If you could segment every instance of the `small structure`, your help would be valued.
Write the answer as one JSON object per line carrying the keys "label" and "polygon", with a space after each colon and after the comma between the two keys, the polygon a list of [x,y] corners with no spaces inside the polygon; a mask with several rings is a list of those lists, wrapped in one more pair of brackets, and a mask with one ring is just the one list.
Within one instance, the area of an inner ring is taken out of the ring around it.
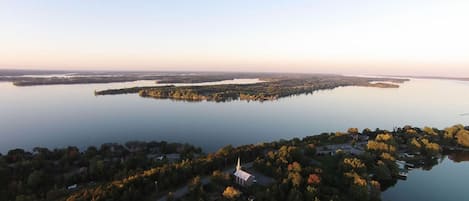
{"label": "small structure", "polygon": [[338,151],[342,151],[341,152],[353,155],[360,155],[364,153],[364,149],[363,149],[359,147],[355,147],[347,143],[348,144],[337,144],[322,146],[317,147],[316,154],[317,155],[335,155]]}
{"label": "small structure", "polygon": [[238,158],[236,169],[234,173],[235,181],[238,184],[242,186],[250,186],[255,180],[255,176],[250,174],[251,173],[246,172],[241,169],[240,160],[240,158]]}
{"label": "small structure", "polygon": [[76,184],[74,184],[69,186],[68,185],[67,190],[71,191],[77,189],[78,185]]}
{"label": "small structure", "polygon": [[180,160],[180,154],[176,153],[171,153],[173,154],[167,154],[166,153],[165,158],[169,160],[168,161],[172,162],[176,162],[176,161]]}
{"label": "small structure", "polygon": [[369,136],[364,134],[352,134],[351,136],[353,140],[357,141],[358,142],[367,142],[369,140]]}

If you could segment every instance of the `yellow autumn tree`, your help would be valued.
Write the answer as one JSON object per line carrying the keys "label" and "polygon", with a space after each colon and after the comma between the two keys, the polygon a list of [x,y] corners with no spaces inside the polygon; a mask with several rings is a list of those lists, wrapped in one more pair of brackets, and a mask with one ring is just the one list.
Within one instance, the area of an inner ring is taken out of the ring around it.
{"label": "yellow autumn tree", "polygon": [[437,136],[438,135],[433,128],[429,127],[424,127],[423,130],[426,134],[433,136]]}
{"label": "yellow autumn tree", "polygon": [[422,145],[420,143],[416,138],[412,138],[411,143],[412,146],[418,149],[420,149]]}
{"label": "yellow autumn tree", "polygon": [[395,161],[395,158],[390,154],[385,152],[380,155],[380,156],[382,159],[391,161]]}
{"label": "yellow autumn tree", "polygon": [[463,129],[461,130],[456,134],[457,142],[460,145],[465,147],[469,147],[469,131]]}
{"label": "yellow autumn tree", "polygon": [[386,144],[387,143],[375,141],[374,140],[370,140],[369,142],[368,140],[367,148],[368,150],[377,151],[389,152],[392,153],[396,151],[396,148],[394,146]]}
{"label": "yellow autumn tree", "polygon": [[464,130],[464,126],[459,124],[457,125],[455,125],[451,127],[445,128],[444,138],[449,139],[453,139],[454,137],[459,131]]}
{"label": "yellow autumn tree", "polygon": [[355,134],[359,133],[358,128],[350,128],[346,131],[351,134]]}
{"label": "yellow autumn tree", "polygon": [[365,165],[360,159],[356,158],[345,158],[343,161],[344,165],[351,167],[353,169],[357,169],[364,168],[365,166]]}
{"label": "yellow autumn tree", "polygon": [[222,195],[226,198],[230,199],[234,199],[238,198],[241,194],[241,192],[235,188],[231,186],[227,186]]}
{"label": "yellow autumn tree", "polygon": [[437,152],[440,148],[438,144],[430,142],[429,140],[424,138],[425,139],[421,139],[422,144],[425,146],[425,149],[436,150]]}
{"label": "yellow autumn tree", "polygon": [[386,142],[394,138],[393,137],[391,134],[378,134],[375,139],[375,141],[384,142]]}
{"label": "yellow autumn tree", "polygon": [[345,176],[352,179],[352,180],[355,185],[362,186],[366,186],[367,184],[367,183],[366,179],[363,178],[355,172],[346,172],[348,173],[344,173]]}

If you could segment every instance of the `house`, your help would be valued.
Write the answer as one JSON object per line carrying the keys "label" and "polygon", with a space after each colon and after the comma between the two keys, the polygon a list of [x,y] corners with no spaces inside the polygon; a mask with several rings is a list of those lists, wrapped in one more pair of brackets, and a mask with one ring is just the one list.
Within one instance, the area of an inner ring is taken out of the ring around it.
{"label": "house", "polygon": [[168,161],[172,162],[176,162],[176,161],[180,160],[181,157],[180,154],[176,153],[171,153],[173,154],[167,154],[166,153],[165,158],[169,160]]}
{"label": "house", "polygon": [[250,174],[251,173],[246,172],[241,169],[240,160],[240,158],[238,158],[237,165],[234,173],[235,181],[238,184],[242,186],[248,186],[252,185],[255,180],[255,176]]}
{"label": "house", "polygon": [[333,155],[337,153],[338,151],[354,155],[360,155],[364,153],[364,149],[359,147],[355,147],[349,144],[335,144],[333,145],[329,145],[317,147],[316,154],[317,155]]}
{"label": "house", "polygon": [[369,136],[364,134],[352,134],[351,136],[353,140],[360,142],[367,142],[369,140]]}

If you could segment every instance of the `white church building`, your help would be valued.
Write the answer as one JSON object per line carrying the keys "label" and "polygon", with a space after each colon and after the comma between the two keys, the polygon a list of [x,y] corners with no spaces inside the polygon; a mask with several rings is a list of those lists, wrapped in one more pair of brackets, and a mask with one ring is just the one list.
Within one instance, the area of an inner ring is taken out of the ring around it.
{"label": "white church building", "polygon": [[255,180],[255,176],[250,174],[251,173],[246,172],[241,169],[240,160],[240,158],[238,158],[237,165],[234,173],[235,181],[238,184],[242,186],[250,186]]}

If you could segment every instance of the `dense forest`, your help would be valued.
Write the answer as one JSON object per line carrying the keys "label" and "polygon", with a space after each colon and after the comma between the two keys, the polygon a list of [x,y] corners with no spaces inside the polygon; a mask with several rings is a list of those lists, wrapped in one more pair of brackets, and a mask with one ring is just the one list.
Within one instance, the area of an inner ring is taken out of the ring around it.
{"label": "dense forest", "polygon": [[96,95],[107,95],[131,93],[138,93],[143,97],[149,97],[161,99],[168,99],[192,101],[214,101],[219,102],[235,100],[262,101],[271,100],[275,100],[279,98],[294,95],[311,93],[318,90],[331,89],[343,86],[364,86],[388,88],[397,88],[399,85],[388,83],[384,83],[385,81],[398,82],[406,81],[401,79],[375,78],[366,78],[326,75],[317,76],[305,75],[301,76],[275,78],[265,79],[269,81],[253,84],[240,84],[218,85],[196,86],[173,86],[151,87],[138,87],[119,89],[113,89],[95,92]]}
{"label": "dense forest", "polygon": [[[131,142],[124,145],[114,144],[105,144],[99,148],[91,147],[82,152],[74,147],[51,150],[43,148],[35,148],[32,153],[19,149],[12,150],[0,158],[0,200],[96,200],[152,200],[164,196],[169,200],[245,200],[250,199],[270,201],[331,200],[337,201],[348,200],[380,200],[380,192],[393,185],[403,176],[397,162],[402,161],[411,166],[430,169],[438,163],[438,159],[443,154],[458,154],[453,157],[463,161],[469,148],[469,128],[461,125],[457,125],[441,130],[429,127],[421,128],[407,126],[390,131],[365,129],[361,132],[354,127],[345,132],[327,133],[307,137],[238,147],[226,146],[214,153],[202,154],[200,149],[185,144],[169,144],[165,142]],[[235,184],[230,171],[238,157],[253,164],[251,170],[273,180],[269,183],[243,187]],[[177,196],[171,192],[185,185],[189,186],[187,194]],[[180,156],[171,160],[171,155],[176,153]]]}
{"label": "dense forest", "polygon": [[125,178],[129,175],[135,174],[146,169],[160,166],[174,160],[180,160],[191,159],[201,154],[201,149],[185,144],[161,142],[136,142],[128,142],[123,145],[114,143],[103,144],[99,147],[90,146],[85,150],[81,151],[76,147],[70,147],[50,150],[46,148],[36,147],[31,152],[20,149],[11,150],[5,155],[0,155],[0,200],[54,200],[62,198],[75,190],[87,187],[93,187],[113,180]]}

